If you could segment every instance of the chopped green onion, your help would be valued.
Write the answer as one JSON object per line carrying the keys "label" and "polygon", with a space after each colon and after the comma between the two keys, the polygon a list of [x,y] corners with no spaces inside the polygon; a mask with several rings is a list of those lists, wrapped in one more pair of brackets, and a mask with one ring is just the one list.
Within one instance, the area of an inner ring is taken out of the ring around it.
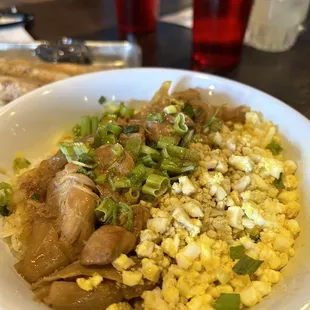
{"label": "chopped green onion", "polygon": [[161,154],[162,158],[167,158],[171,159],[171,157],[168,152],[166,148],[164,148],[161,150]]}
{"label": "chopped green onion", "polygon": [[26,158],[22,157],[18,157],[14,159],[13,164],[13,169],[15,173],[18,173],[20,170],[28,168],[31,164]]}
{"label": "chopped green onion", "polygon": [[192,164],[185,164],[180,161],[176,161],[175,159],[171,160],[173,159],[164,158],[160,166],[161,170],[165,170],[169,172],[180,174],[187,172],[190,172],[196,169],[196,165]]}
{"label": "chopped green onion", "polygon": [[279,155],[282,151],[283,150],[281,146],[274,140],[272,140],[266,147],[266,149],[269,149],[272,153],[274,155]]}
{"label": "chopped green onion", "polygon": [[190,129],[182,139],[180,146],[183,147],[187,147],[191,141],[194,135],[194,129]]}
{"label": "chopped green onion", "polygon": [[106,125],[111,122],[114,121],[116,121],[118,118],[119,117],[115,114],[109,114],[105,115],[105,116],[101,118],[100,123],[102,125]]}
{"label": "chopped green onion", "polygon": [[213,303],[213,308],[216,310],[239,310],[240,308],[240,294],[228,293],[221,293],[221,294],[214,304]]}
{"label": "chopped green onion", "polygon": [[99,124],[99,118],[95,116],[94,116],[90,118],[91,120],[91,134],[95,134],[98,128]]}
{"label": "chopped green onion", "polygon": [[88,170],[82,167],[80,168],[75,172],[78,173],[83,174],[87,176],[91,179],[94,180],[96,177],[95,173],[91,170]]}
{"label": "chopped green onion", "polygon": [[244,275],[248,274],[249,275],[254,274],[263,262],[264,261],[254,259],[246,255],[245,255],[233,266],[233,270],[239,275]]}
{"label": "chopped green onion", "polygon": [[104,144],[103,137],[107,135],[107,132],[105,127],[99,126],[96,133],[94,137],[94,142],[92,143],[92,147],[95,149],[99,148],[100,146]]}
{"label": "chopped green onion", "polygon": [[118,223],[118,217],[120,213],[127,215],[127,219],[125,225],[124,223],[123,227],[128,230],[131,230],[133,225],[133,211],[131,207],[124,203],[117,203],[112,199],[108,197],[105,197],[99,205],[95,210],[95,214],[99,221],[103,223],[104,224],[108,224],[117,225]]}
{"label": "chopped green onion", "polygon": [[139,199],[140,194],[139,190],[133,189],[135,188],[130,188],[129,191],[127,191],[124,195],[127,201],[132,204],[137,203]]}
{"label": "chopped green onion", "polygon": [[134,158],[137,158],[140,152],[140,149],[142,144],[142,140],[140,138],[136,137],[134,138],[132,138],[127,141],[125,146],[125,150],[131,154]]}
{"label": "chopped green onion", "polygon": [[127,126],[123,126],[123,132],[128,135],[130,134],[139,132],[140,128],[140,126],[138,125],[129,125]]}
{"label": "chopped green onion", "polygon": [[149,154],[142,157],[142,163],[147,167],[154,168],[158,166],[158,163],[154,161],[151,155]]}
{"label": "chopped green onion", "polygon": [[199,153],[196,150],[190,149],[185,148],[173,145],[169,145],[168,147],[167,145],[167,150],[168,154],[172,157],[176,157],[180,159],[184,159],[195,162],[199,161],[200,159]]}
{"label": "chopped green onion", "polygon": [[102,104],[106,102],[106,97],[102,96],[101,96],[98,101],[99,101],[100,104]]}
{"label": "chopped green onion", "polygon": [[[90,149],[89,148],[85,143],[81,142],[61,142],[60,144],[59,142],[59,147],[62,153],[65,155],[68,162],[78,162],[80,157],[82,154],[86,154],[88,153]],[[88,165],[84,166],[87,167],[87,166]]]}
{"label": "chopped green onion", "polygon": [[142,164],[139,164],[135,166],[135,167],[131,172],[130,181],[131,179],[132,184],[137,184],[141,183],[145,180],[147,172],[147,171],[146,167]]}
{"label": "chopped green onion", "polygon": [[81,128],[81,136],[84,137],[90,135],[92,133],[91,128],[92,130],[91,125],[91,118],[88,116],[83,116],[82,115],[80,124]]}
{"label": "chopped green onion", "polygon": [[117,177],[114,181],[114,188],[116,189],[129,188],[131,187],[131,183],[130,179],[129,179],[125,177]]}
{"label": "chopped green onion", "polygon": [[132,109],[128,107],[127,108],[123,102],[121,102],[119,108],[119,112],[120,116],[126,119],[131,119],[134,114],[134,109]]}
{"label": "chopped green onion", "polygon": [[76,124],[72,129],[73,136],[76,138],[81,136],[81,126],[78,124]]}
{"label": "chopped green onion", "polygon": [[239,246],[234,246],[230,247],[230,257],[233,259],[238,259],[242,258],[245,254],[245,249],[243,245],[237,245]]}
{"label": "chopped green onion", "polygon": [[160,159],[160,152],[146,145],[142,145],[140,149],[140,153],[143,154],[147,155],[151,155],[153,159],[158,160]]}
{"label": "chopped green onion", "polygon": [[107,176],[105,175],[100,175],[96,177],[95,180],[94,180],[96,184],[102,185],[106,182],[107,178]]}
{"label": "chopped green onion", "polygon": [[113,154],[117,156],[118,157],[119,157],[123,154],[124,150],[124,149],[121,144],[117,143],[112,146],[112,150]]}
{"label": "chopped green onion", "polygon": [[124,203],[119,203],[118,206],[118,210],[119,212],[127,215],[127,220],[125,224],[123,226],[125,229],[130,231],[132,229],[133,225],[134,216],[133,211],[131,207]]}
{"label": "chopped green onion", "polygon": [[12,196],[13,193],[11,185],[5,182],[1,182],[0,185],[0,215],[4,216],[8,216],[10,212],[9,210],[9,206]]}
{"label": "chopped green onion", "polygon": [[284,189],[285,187],[283,183],[282,177],[282,173],[280,173],[279,179],[275,179],[274,182],[273,182],[277,189]]}
{"label": "chopped green onion", "polygon": [[183,110],[183,113],[190,117],[192,119],[194,119],[195,115],[194,110],[192,105],[188,103],[186,103]]}
{"label": "chopped green onion", "polygon": [[147,121],[154,121],[161,122],[163,121],[163,117],[161,113],[157,113],[153,114],[149,113],[151,114],[148,114],[147,119]]}
{"label": "chopped green onion", "polygon": [[177,113],[177,109],[174,105],[170,105],[168,106],[167,106],[163,109],[164,113],[169,114],[173,114]]}
{"label": "chopped green onion", "polygon": [[173,128],[175,133],[181,136],[185,135],[187,133],[188,129],[188,127],[185,122],[185,117],[183,113],[178,113],[175,119],[175,120]]}
{"label": "chopped green onion", "polygon": [[109,133],[109,132],[113,134],[117,137],[119,137],[119,135],[120,135],[122,131],[122,127],[117,125],[111,124],[113,123],[109,123],[106,125],[106,129],[108,133]]}
{"label": "chopped green onion", "polygon": [[110,198],[107,197],[102,200],[102,201],[99,205],[95,210],[95,214],[99,221],[103,223],[104,224],[108,224],[116,221],[117,220],[115,217],[115,209],[116,211],[118,206],[117,203],[115,201]]}
{"label": "chopped green onion", "polygon": [[115,135],[113,134],[106,134],[108,135],[104,135],[102,138],[103,145],[104,144],[113,144],[117,143],[117,139]]}
{"label": "chopped green onion", "polygon": [[169,178],[155,174],[152,174],[147,177],[146,182],[143,186],[141,191],[145,194],[152,195],[150,196],[158,197],[162,195],[169,189],[170,185],[170,183]]}
{"label": "chopped green onion", "polygon": [[220,130],[222,127],[222,122],[216,118],[217,115],[221,107],[220,105],[216,110],[212,117],[207,121],[203,128],[206,133],[207,131],[214,132],[220,131]]}
{"label": "chopped green onion", "polygon": [[85,164],[83,165],[79,164],[77,165],[83,166],[89,168],[95,168],[95,167],[97,164],[94,154],[93,154],[89,151],[88,153],[84,153],[80,155],[77,161],[80,163]]}
{"label": "chopped green onion", "polygon": [[177,145],[178,143],[178,138],[174,136],[161,136],[157,144],[157,148],[162,149],[166,148],[169,145]]}
{"label": "chopped green onion", "polygon": [[105,117],[115,114],[113,115],[118,115],[119,113],[120,107],[114,103],[108,103],[104,105],[104,109],[103,116]]}

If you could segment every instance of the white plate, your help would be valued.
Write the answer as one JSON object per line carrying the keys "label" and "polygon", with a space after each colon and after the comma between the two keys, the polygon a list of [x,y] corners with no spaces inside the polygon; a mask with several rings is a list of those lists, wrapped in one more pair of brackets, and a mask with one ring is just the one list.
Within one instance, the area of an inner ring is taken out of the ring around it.
{"label": "white plate", "polygon": [[[11,167],[11,163],[18,151],[22,151],[25,156],[31,160],[41,157],[50,150],[65,129],[70,129],[72,125],[78,121],[81,115],[92,114],[100,111],[101,107],[97,100],[102,94],[111,100],[150,99],[164,80],[173,80],[173,90],[194,87],[200,88],[204,98],[211,103],[217,103],[245,104],[256,110],[262,112],[267,120],[271,120],[279,126],[281,132],[286,139],[286,153],[299,163],[298,175],[301,182],[300,191],[302,195],[302,214],[298,217],[303,230],[295,245],[296,255],[283,270],[283,279],[274,289],[271,295],[253,309],[291,310],[304,309],[310,309],[309,303],[310,299],[309,289],[310,283],[310,227],[309,223],[310,209],[310,179],[309,175],[310,159],[310,144],[308,138],[310,130],[310,122],[300,114],[280,101],[262,92],[241,84],[215,76],[185,71],[166,69],[127,69],[115,71],[107,71],[85,75],[48,85],[22,97],[0,110],[0,167]],[[32,301],[32,296],[27,284],[18,276],[13,268],[13,258],[4,243],[0,241],[0,307],[10,310],[21,309],[46,309],[46,307]]]}

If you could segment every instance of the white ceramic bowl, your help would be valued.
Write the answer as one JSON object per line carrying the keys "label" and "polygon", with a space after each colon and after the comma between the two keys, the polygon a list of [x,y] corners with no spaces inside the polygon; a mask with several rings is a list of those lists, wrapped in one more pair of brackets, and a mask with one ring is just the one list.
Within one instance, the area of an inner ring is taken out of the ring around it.
{"label": "white ceramic bowl", "polygon": [[[310,227],[309,223],[310,209],[310,179],[309,175],[310,159],[310,144],[308,138],[310,131],[310,122],[300,114],[280,101],[262,92],[241,84],[215,76],[185,71],[165,69],[127,69],[123,70],[102,72],[85,75],[48,85],[22,97],[0,110],[0,167],[10,168],[17,151],[22,151],[25,156],[31,160],[38,159],[48,152],[55,144],[60,135],[78,121],[80,116],[99,112],[101,108],[97,100],[102,94],[111,100],[150,99],[164,80],[173,80],[173,90],[199,87],[204,98],[211,103],[229,103],[237,105],[245,104],[255,110],[263,113],[266,119],[271,120],[278,125],[285,139],[286,154],[299,163],[298,176],[301,182],[300,191],[302,195],[302,212],[299,218],[303,230],[296,243],[296,255],[283,270],[283,279],[274,289],[271,295],[267,297],[253,309],[287,310],[310,309],[309,303],[310,299]],[[32,301],[32,295],[27,283],[18,276],[13,267],[14,260],[6,245],[0,240],[0,308],[9,310],[22,309],[46,309],[45,306]]]}

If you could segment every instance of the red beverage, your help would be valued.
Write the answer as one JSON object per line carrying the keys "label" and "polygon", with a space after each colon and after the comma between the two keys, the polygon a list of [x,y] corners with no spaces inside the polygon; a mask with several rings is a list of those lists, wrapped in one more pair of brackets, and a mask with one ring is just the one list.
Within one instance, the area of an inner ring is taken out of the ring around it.
{"label": "red beverage", "polygon": [[137,33],[150,32],[155,31],[159,9],[159,0],[116,0],[116,6],[118,21],[119,30],[123,32]]}
{"label": "red beverage", "polygon": [[236,65],[239,61],[242,48],[243,40],[252,6],[254,0],[194,0],[194,14],[193,37],[192,66],[192,70],[210,70],[217,71],[229,69]]}

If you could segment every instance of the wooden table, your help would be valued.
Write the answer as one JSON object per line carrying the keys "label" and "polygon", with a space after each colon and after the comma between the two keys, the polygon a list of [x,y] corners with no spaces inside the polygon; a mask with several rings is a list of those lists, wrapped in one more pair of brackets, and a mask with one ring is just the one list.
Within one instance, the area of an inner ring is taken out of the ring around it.
{"label": "wooden table", "polygon": [[[35,20],[29,31],[35,39],[57,39],[63,36],[93,40],[110,40],[127,39],[138,42],[143,48],[143,66],[157,66],[190,69],[191,61],[191,30],[170,24],[159,23],[156,33],[135,37],[131,36],[126,38],[119,35],[116,26],[116,20],[113,0],[55,0],[50,2],[38,3],[18,6],[18,10],[35,14]],[[310,20],[308,19],[305,30],[300,37],[297,43],[290,51],[282,53],[270,53],[260,52],[245,46],[239,66],[233,71],[225,75],[230,78],[248,84],[264,91],[282,100],[310,118],[310,29]],[[162,0],[161,14],[172,12],[183,8],[191,4],[191,0]]]}

